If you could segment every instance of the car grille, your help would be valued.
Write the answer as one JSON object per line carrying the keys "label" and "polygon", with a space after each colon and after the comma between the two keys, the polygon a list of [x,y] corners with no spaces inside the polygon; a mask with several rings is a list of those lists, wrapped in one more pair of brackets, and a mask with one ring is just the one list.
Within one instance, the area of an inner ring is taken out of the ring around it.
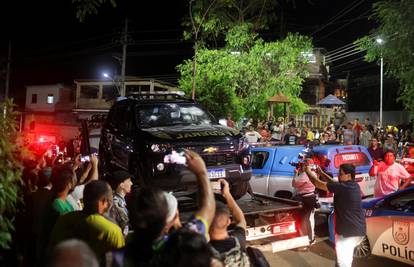
{"label": "car grille", "polygon": [[235,163],[234,156],[235,155],[229,154],[203,154],[205,155],[201,155],[206,164],[206,166],[218,166],[222,165],[231,164]]}
{"label": "car grille", "polygon": [[[201,144],[193,143],[189,145],[187,144],[175,144],[176,147],[184,148],[187,149],[192,150],[200,154],[203,159],[208,167],[213,166],[217,166],[236,163],[236,150],[232,144],[207,144],[203,143]],[[212,147],[210,146],[216,147],[219,149],[217,152],[211,153],[207,153],[203,151],[205,148]]]}

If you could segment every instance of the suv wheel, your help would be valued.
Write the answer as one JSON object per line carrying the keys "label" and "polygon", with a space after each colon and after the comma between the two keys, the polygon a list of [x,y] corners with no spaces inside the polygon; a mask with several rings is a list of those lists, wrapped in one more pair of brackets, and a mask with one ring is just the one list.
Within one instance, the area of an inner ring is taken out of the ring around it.
{"label": "suv wheel", "polygon": [[361,242],[361,243],[356,246],[353,253],[355,258],[365,258],[371,255],[371,250],[369,241],[366,235]]}
{"label": "suv wheel", "polygon": [[234,199],[238,199],[245,195],[247,193],[249,186],[249,181],[242,181],[244,182],[239,182],[231,185],[230,190],[231,193],[234,198]]}

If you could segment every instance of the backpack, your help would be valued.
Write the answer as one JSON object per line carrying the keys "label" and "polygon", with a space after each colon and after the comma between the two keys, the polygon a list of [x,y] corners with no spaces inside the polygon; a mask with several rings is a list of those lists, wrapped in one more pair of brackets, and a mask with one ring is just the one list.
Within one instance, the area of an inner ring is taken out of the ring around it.
{"label": "backpack", "polygon": [[259,249],[252,247],[247,247],[247,249],[246,250],[252,267],[270,267],[270,266],[267,260],[264,255]]}
{"label": "backpack", "polygon": [[229,237],[235,239],[235,246],[229,250],[225,252],[221,253],[218,251],[213,247],[211,247],[213,253],[213,257],[219,260],[223,263],[225,267],[250,267],[250,263],[249,258],[245,252],[241,249],[240,243],[238,239],[234,237]]}

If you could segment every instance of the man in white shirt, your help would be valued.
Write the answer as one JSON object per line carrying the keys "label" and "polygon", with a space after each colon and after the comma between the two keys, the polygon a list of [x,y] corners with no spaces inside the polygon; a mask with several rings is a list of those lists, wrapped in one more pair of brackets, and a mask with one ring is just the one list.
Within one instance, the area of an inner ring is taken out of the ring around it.
{"label": "man in white shirt", "polygon": [[245,136],[248,142],[251,143],[257,143],[262,137],[257,131],[256,132],[252,126],[250,126],[248,131],[245,134]]}

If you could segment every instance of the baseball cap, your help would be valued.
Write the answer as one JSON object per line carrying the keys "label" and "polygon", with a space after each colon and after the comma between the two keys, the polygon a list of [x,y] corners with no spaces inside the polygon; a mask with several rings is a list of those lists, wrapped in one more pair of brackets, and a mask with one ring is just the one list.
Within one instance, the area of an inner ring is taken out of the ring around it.
{"label": "baseball cap", "polygon": [[168,192],[164,192],[164,196],[166,200],[167,204],[167,209],[168,209],[166,221],[167,221],[167,224],[172,222],[176,215],[178,210],[178,202],[176,198],[172,193],[173,192],[166,193]]}
{"label": "baseball cap", "polygon": [[133,175],[125,171],[121,170],[120,170],[112,173],[109,180],[110,185],[113,190],[116,190],[119,185],[123,182],[129,178],[133,179]]}

